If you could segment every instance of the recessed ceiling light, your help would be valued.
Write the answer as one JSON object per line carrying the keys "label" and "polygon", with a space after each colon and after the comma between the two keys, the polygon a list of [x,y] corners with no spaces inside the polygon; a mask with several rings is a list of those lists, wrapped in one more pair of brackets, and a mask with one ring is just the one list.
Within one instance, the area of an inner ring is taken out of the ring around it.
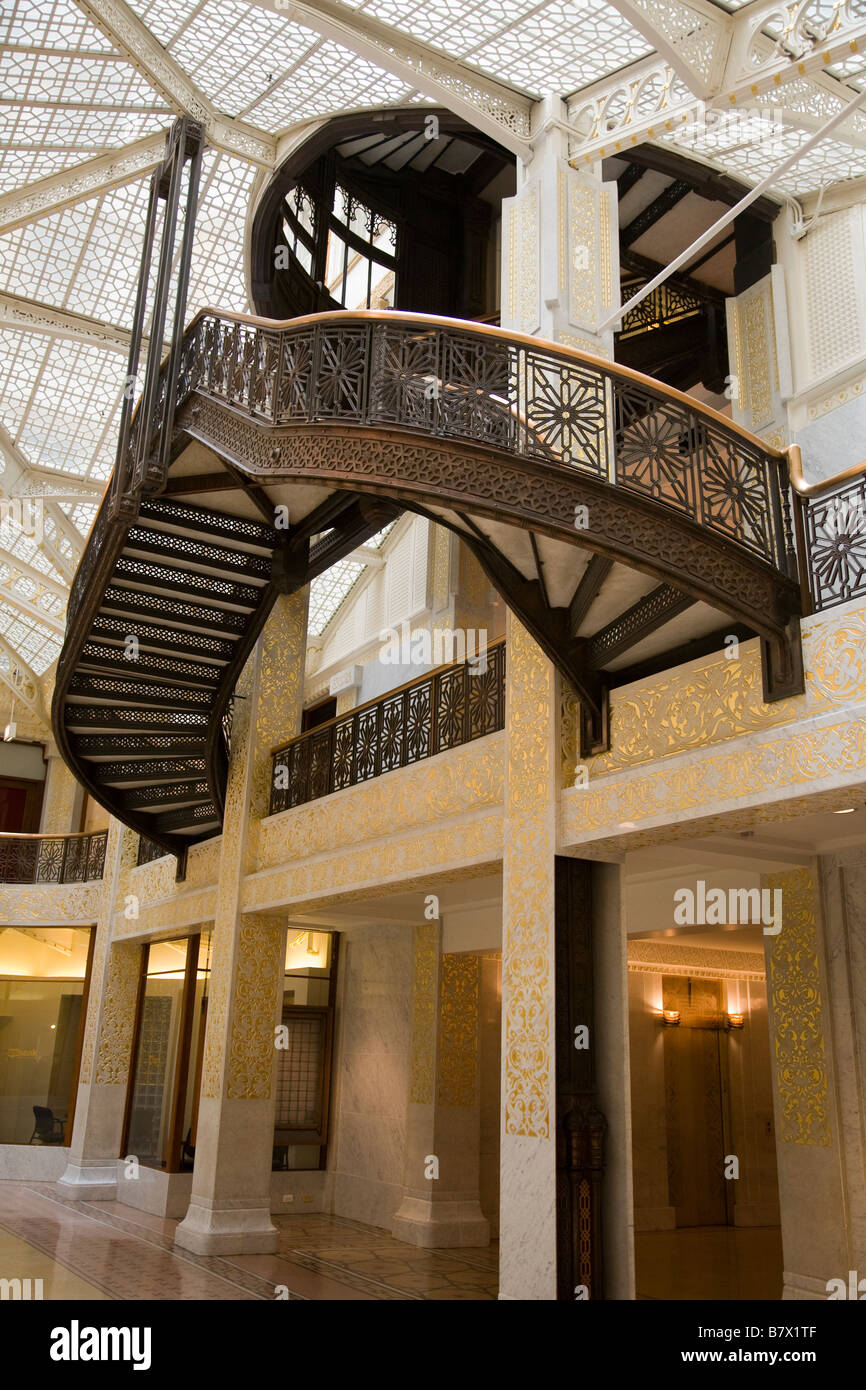
{"label": "recessed ceiling light", "polygon": [[619,824],[618,828],[622,830],[631,830],[636,828],[636,823],[629,821],[624,821]]}
{"label": "recessed ceiling light", "polygon": [[849,814],[854,812],[855,808],[851,807],[835,811],[832,813],[839,815],[845,814]]}

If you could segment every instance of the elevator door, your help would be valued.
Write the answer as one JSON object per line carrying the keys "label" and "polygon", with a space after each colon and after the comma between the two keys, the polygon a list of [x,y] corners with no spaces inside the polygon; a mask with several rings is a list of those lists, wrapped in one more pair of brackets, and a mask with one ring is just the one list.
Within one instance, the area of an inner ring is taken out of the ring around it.
{"label": "elevator door", "polygon": [[680,1025],[665,1029],[664,1056],[666,1120],[670,1203],[676,1210],[676,1227],[724,1225],[729,1221],[727,1183],[724,1174],[725,1149],[724,1094],[720,1047],[725,1037],[714,1023],[720,1008],[720,987],[717,997],[716,982],[696,981],[701,998],[683,996],[684,979],[671,980],[672,989],[664,988],[665,1008],[680,1010]]}

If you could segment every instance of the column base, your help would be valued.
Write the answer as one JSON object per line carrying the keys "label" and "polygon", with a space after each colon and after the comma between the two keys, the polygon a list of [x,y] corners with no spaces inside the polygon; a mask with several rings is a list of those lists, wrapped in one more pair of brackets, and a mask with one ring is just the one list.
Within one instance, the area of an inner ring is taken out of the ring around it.
{"label": "column base", "polygon": [[186,1215],[175,1231],[174,1245],[200,1255],[275,1253],[277,1249],[279,1232],[271,1222],[268,1202],[256,1207],[232,1207],[217,1210],[193,1198]]}
{"label": "column base", "polygon": [[104,1200],[117,1200],[117,1159],[112,1159],[70,1161],[65,1171],[56,1184],[59,1193],[68,1199],[85,1201]]}
{"label": "column base", "polygon": [[828,1293],[826,1280],[785,1270],[783,1274],[783,1282],[782,1301],[827,1301]]}
{"label": "column base", "polygon": [[490,1224],[483,1216],[477,1199],[465,1199],[434,1201],[429,1199],[406,1196],[392,1219],[391,1232],[396,1239],[412,1245],[425,1248],[486,1247],[490,1241]]}

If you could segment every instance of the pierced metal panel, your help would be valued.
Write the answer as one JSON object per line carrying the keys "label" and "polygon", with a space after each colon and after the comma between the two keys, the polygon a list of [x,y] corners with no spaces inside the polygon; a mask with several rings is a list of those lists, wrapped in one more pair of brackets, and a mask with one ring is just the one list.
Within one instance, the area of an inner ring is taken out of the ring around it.
{"label": "pierced metal panel", "polygon": [[820,611],[866,595],[866,478],[861,477],[848,484],[840,486],[824,496],[807,500],[803,505],[805,538],[814,610]]}
{"label": "pierced metal panel", "polygon": [[91,834],[60,836],[0,834],[0,883],[67,883],[97,881],[103,877],[107,831],[99,831]]}
{"label": "pierced metal panel", "polygon": [[448,666],[305,734],[273,753],[270,811],[271,815],[424,759],[433,753],[452,748],[504,728],[505,644],[501,640],[488,648],[485,659]]}

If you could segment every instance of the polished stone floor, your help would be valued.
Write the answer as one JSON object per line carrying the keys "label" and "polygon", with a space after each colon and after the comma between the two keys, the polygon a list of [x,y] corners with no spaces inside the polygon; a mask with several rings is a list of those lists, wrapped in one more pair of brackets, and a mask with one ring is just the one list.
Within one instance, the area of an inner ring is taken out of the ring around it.
{"label": "polished stone floor", "polygon": [[638,1299],[667,1300],[777,1300],[781,1297],[783,1265],[780,1228],[776,1227],[699,1227],[667,1231],[636,1233],[635,1238],[636,1286]]}
{"label": "polished stone floor", "polygon": [[[315,1214],[273,1217],[279,1232],[279,1250],[273,1255],[205,1257],[172,1248],[175,1221],[158,1218],[117,1202],[73,1202],[59,1195],[53,1183],[0,1181],[0,1278],[42,1279],[44,1299],[101,1300],[274,1300],[278,1287],[294,1299],[318,1301],[363,1300],[495,1300],[498,1294],[497,1247],[426,1252],[396,1241],[385,1231],[343,1218]],[[714,1227],[636,1234],[637,1298],[644,1300],[706,1300],[779,1299],[783,1264],[779,1229]]]}
{"label": "polished stone floor", "polygon": [[172,1248],[175,1221],[158,1218],[116,1202],[72,1202],[58,1195],[53,1183],[5,1181],[0,1182],[0,1278],[43,1278],[43,1298],[95,1300],[274,1300],[278,1289],[287,1289],[289,1298],[317,1301],[348,1300],[495,1300],[498,1292],[497,1247],[425,1252],[396,1241],[387,1232],[338,1217],[317,1215],[273,1217],[280,1234],[278,1251],[272,1255],[204,1257]]}

